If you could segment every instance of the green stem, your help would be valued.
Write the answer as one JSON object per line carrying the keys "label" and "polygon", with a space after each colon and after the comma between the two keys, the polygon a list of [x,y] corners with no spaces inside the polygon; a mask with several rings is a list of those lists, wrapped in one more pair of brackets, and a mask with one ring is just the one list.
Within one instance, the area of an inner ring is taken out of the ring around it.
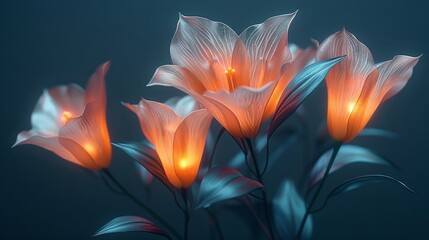
{"label": "green stem", "polygon": [[121,192],[133,201],[145,211],[148,213],[169,231],[178,239],[183,239],[177,231],[167,222],[154,211],[132,194],[114,177],[108,169],[104,169],[102,170],[106,175],[121,191]]}
{"label": "green stem", "polygon": [[300,240],[305,224],[310,213],[310,211],[314,204],[320,192],[323,187],[328,176],[331,168],[332,167],[339,150],[342,144],[342,142],[336,142],[333,148],[333,151],[330,160],[322,178],[317,188],[315,193],[306,209],[306,211],[302,221],[301,222],[299,229],[295,238],[296,240]]}
{"label": "green stem", "polygon": [[255,168],[256,175],[258,182],[262,184],[264,187],[261,189],[262,193],[262,198],[264,209],[266,219],[270,235],[269,238],[271,239],[275,239],[275,237],[271,222],[271,219],[269,214],[269,210],[266,192],[265,190],[265,186],[262,178],[260,169],[258,164],[257,161],[252,142],[250,139],[246,139],[246,143],[247,143],[252,160],[253,163]]}
{"label": "green stem", "polygon": [[187,240],[188,238],[189,219],[190,218],[189,213],[188,200],[187,193],[187,189],[182,189],[182,194],[183,200],[185,204],[184,219],[184,239]]}
{"label": "green stem", "polygon": [[215,151],[221,137],[225,131],[225,128],[222,127],[222,128],[219,132],[216,139],[214,144],[213,149],[210,156],[209,161],[208,167],[209,169],[212,168],[212,164],[214,159]]}

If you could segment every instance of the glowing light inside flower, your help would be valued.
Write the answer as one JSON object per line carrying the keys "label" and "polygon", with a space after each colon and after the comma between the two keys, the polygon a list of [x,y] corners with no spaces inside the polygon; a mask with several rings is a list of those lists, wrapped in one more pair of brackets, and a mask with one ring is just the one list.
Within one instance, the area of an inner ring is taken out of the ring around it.
{"label": "glowing light inside flower", "polygon": [[351,113],[352,113],[356,106],[356,103],[354,102],[352,102],[348,104],[348,112]]}
{"label": "glowing light inside flower", "polygon": [[67,111],[64,111],[62,115],[61,119],[64,124],[68,122],[72,117],[72,116],[71,112]]}
{"label": "glowing light inside flower", "polygon": [[84,149],[91,155],[95,154],[96,150],[93,144],[89,143],[85,143],[83,146]]}
{"label": "glowing light inside flower", "polygon": [[179,166],[181,169],[185,169],[189,167],[190,166],[189,161],[187,158],[182,158],[181,160],[180,158],[179,165]]}

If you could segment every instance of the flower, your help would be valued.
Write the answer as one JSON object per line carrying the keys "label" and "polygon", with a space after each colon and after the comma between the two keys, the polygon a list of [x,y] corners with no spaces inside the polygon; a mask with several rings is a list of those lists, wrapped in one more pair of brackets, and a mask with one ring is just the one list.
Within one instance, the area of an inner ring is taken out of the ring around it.
{"label": "flower", "polygon": [[417,63],[420,57],[413,57],[402,55],[395,56],[392,60],[386,61],[379,64],[375,64],[369,49],[352,34],[343,29],[327,38],[321,45],[316,58],[317,60],[325,59],[337,56],[346,55],[345,59],[334,67],[327,75],[326,80],[328,95],[328,127],[330,134],[335,140],[346,142],[351,141],[366,125],[380,104],[399,92],[406,84],[413,72],[413,68]]}
{"label": "flower", "polygon": [[111,62],[106,62],[99,67],[89,80],[86,90],[75,84],[63,85],[46,90],[39,99],[31,116],[32,129],[28,131],[24,131],[18,134],[16,142],[13,147],[23,144],[32,144],[46,149],[71,162],[83,167],[93,170],[97,170],[109,167],[111,159],[111,148],[109,135],[106,122],[106,96],[105,77]]}
{"label": "flower", "polygon": [[212,117],[206,109],[197,109],[195,102],[188,96],[177,102],[172,108],[166,104],[156,102],[142,99],[138,105],[125,104],[125,106],[135,113],[139,119],[141,128],[145,136],[154,146],[158,154],[167,177],[171,184],[178,188],[188,188],[196,178],[202,157],[210,124]]}
{"label": "flower", "polygon": [[226,25],[220,22],[216,22],[200,17],[189,17],[181,15],[170,49],[173,65],[165,65],[158,68],[148,86],[157,85],[172,86],[192,96],[208,110],[219,123],[235,137],[240,138],[250,138],[255,136],[260,128],[261,122],[273,116],[273,115],[284,89],[292,79],[315,55],[315,49],[297,50],[294,54],[289,50],[287,38],[288,28],[296,13],[276,16],[268,19],[261,24],[250,26],[239,35]]}

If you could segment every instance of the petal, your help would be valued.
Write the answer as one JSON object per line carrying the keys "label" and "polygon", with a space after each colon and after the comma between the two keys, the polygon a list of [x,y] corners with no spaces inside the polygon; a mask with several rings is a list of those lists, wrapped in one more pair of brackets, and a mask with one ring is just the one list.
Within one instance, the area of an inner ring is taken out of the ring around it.
{"label": "petal", "polygon": [[105,106],[101,109],[105,112],[106,98],[106,91],[105,78],[108,70],[110,66],[110,61],[108,61],[98,67],[94,74],[91,76],[86,87],[85,94],[85,102],[86,104],[94,102],[98,102],[103,106]]}
{"label": "petal", "polygon": [[169,86],[174,87],[190,95],[202,94],[207,90],[204,86],[191,71],[184,67],[179,66],[175,65],[165,65],[158,68],[155,73],[151,80],[147,86],[152,86],[156,85],[165,86]]}
{"label": "petal", "polygon": [[178,99],[178,100],[172,107],[174,111],[180,118],[184,118],[189,114],[192,112],[201,108],[200,104],[195,101],[191,96],[185,96],[183,97]]}
{"label": "petal", "polygon": [[206,109],[200,109],[189,114],[178,127],[174,135],[173,156],[174,167],[176,175],[180,181],[182,188],[188,188],[194,181],[198,171],[203,153],[212,117]]}
{"label": "petal", "polygon": [[[262,115],[275,85],[272,82],[259,89],[255,89],[247,87],[238,87],[231,94],[225,91],[213,92],[208,91],[204,95],[205,99],[210,99],[219,103],[227,107],[235,116],[238,120],[242,134],[242,136],[236,136],[232,134],[236,137],[243,137],[250,138],[256,136],[262,121]],[[228,129],[230,123],[218,121],[229,131],[238,132],[236,129]],[[220,119],[224,121],[229,119]]]}
{"label": "petal", "polygon": [[347,132],[348,119],[359,97],[364,84],[367,77],[375,67],[372,56],[368,48],[362,43],[352,34],[343,29],[327,38],[320,46],[319,50],[316,57],[317,60],[323,60],[335,57],[346,55],[345,59],[332,68],[326,77],[326,81],[328,93],[328,126],[331,136],[337,140],[343,140]]}
{"label": "petal", "polygon": [[250,82],[250,74],[251,64],[249,56],[246,47],[241,39],[237,39],[234,49],[233,53],[231,66],[235,71],[231,79],[232,81],[232,87],[230,87],[230,92],[232,92],[235,87],[244,86],[249,86]]}
{"label": "petal", "polygon": [[348,124],[348,130],[345,141],[350,141],[359,134],[359,133],[367,124],[381,103],[400,91],[405,85],[412,74],[413,68],[417,63],[419,59],[418,57],[400,56],[396,56],[394,59],[381,63],[367,78],[361,94],[352,111]]}
{"label": "petal", "polygon": [[82,163],[76,159],[74,155],[71,153],[64,147],[61,144],[58,137],[45,137],[41,136],[36,133],[32,132],[23,131],[18,135],[16,143],[12,147],[24,144],[28,144],[37,146],[45,149],[54,153],[60,157],[73,163],[82,166]]}
{"label": "petal", "polygon": [[292,79],[308,65],[314,58],[316,54],[317,48],[315,47],[308,47],[307,49],[303,50],[297,47],[293,53],[293,58],[291,62],[285,65],[282,71],[283,73],[275,88],[267,106],[265,110],[263,118],[264,120],[272,117],[278,105],[281,96]]}
{"label": "petal", "polygon": [[288,48],[288,31],[290,24],[296,15],[296,11],[295,13],[281,15],[269,18],[261,24],[251,26],[245,30],[240,34],[240,38],[243,42],[248,52],[252,68],[252,72],[250,78],[251,82],[249,86],[258,88],[279,77],[281,66],[291,60],[291,54]]}
{"label": "petal", "polygon": [[231,62],[232,54],[236,39],[238,38],[237,34],[228,26],[220,22],[216,22],[200,17],[190,17],[181,15],[177,27],[176,31],[171,44],[170,51],[173,64],[185,67],[192,71],[202,82],[207,89],[214,91],[227,88],[228,87],[224,71],[231,66]]}
{"label": "petal", "polygon": [[[75,84],[68,85],[62,85],[44,91],[42,95],[39,99],[31,116],[32,132],[36,133],[45,137],[54,137],[58,136],[59,129],[63,126],[68,119],[73,117],[80,116],[84,109],[84,90],[79,86]],[[67,118],[63,118],[65,113],[67,113]]]}
{"label": "petal", "polygon": [[138,105],[123,104],[138,116],[142,130],[147,139],[153,144],[158,154],[163,166],[165,172],[170,182],[175,186],[180,187],[181,184],[174,171],[173,158],[173,142],[174,134],[181,121],[180,117],[176,115],[171,108],[164,104],[148,100],[142,99]]}
{"label": "petal", "polygon": [[111,148],[110,139],[107,127],[105,114],[101,114],[100,109],[106,108],[100,102],[94,102],[87,105],[84,112],[81,117],[69,120],[66,124],[60,131],[59,135],[61,144],[70,152],[74,155],[77,160],[81,162],[82,165],[90,169],[95,170],[106,168],[109,166],[111,159]]}
{"label": "petal", "polygon": [[378,67],[379,73],[379,87],[383,88],[382,92],[384,96],[382,101],[384,101],[396,94],[405,86],[412,74],[414,66],[416,65],[420,58],[421,57],[414,57],[402,55],[397,55],[392,60],[381,63]]}

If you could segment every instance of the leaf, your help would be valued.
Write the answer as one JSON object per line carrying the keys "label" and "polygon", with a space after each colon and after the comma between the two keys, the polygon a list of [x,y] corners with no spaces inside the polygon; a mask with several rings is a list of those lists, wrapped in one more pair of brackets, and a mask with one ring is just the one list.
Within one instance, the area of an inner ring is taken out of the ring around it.
{"label": "leaf", "polygon": [[235,198],[246,194],[263,187],[260,183],[250,179],[244,177],[236,170],[231,168],[225,167],[216,167],[209,170],[202,180],[200,186],[197,196],[196,203],[196,209],[202,208],[206,208],[210,206],[215,203],[225,200]]}
{"label": "leaf", "polygon": [[399,139],[399,138],[398,134],[395,133],[387,130],[375,128],[365,128],[360,132],[358,136],[361,137],[379,137],[391,139]]}
{"label": "leaf", "polygon": [[343,59],[345,57],[338,57],[330,59],[316,62],[306,67],[299,73],[293,78],[284,91],[280,100],[277,108],[274,114],[268,133],[268,138],[272,137],[271,136],[276,130],[286,119],[292,115],[305,99],[309,96],[311,92],[315,90],[317,86],[321,83],[332,67]]}
{"label": "leaf", "polygon": [[327,204],[328,200],[342,193],[350,191],[354,189],[356,189],[368,183],[377,182],[387,181],[399,184],[401,186],[406,190],[411,193],[415,194],[415,192],[405,184],[402,182],[390,176],[378,174],[373,174],[369,175],[366,175],[357,177],[346,181],[342,183],[337,186],[329,193],[325,199],[325,200],[321,207],[313,211],[313,213],[321,210]]}
{"label": "leaf", "polygon": [[140,164],[136,162],[135,161],[135,165],[139,175],[143,182],[145,186],[150,186],[153,181],[153,175],[144,167]]}
{"label": "leaf", "polygon": [[[375,153],[370,150],[366,148],[354,145],[342,145],[329,173],[331,174],[336,171],[347,165],[355,163],[385,164],[390,166],[397,167],[393,163],[386,159],[381,157]],[[331,148],[321,156],[316,162],[310,174],[310,179],[308,189],[310,189],[316,185],[322,178],[329,162],[333,150]]]}
{"label": "leaf", "polygon": [[116,147],[122,150],[126,153],[138,163],[143,166],[147,170],[161,182],[171,191],[173,191],[173,186],[169,182],[163,168],[158,156],[155,150],[147,144],[140,142],[132,142],[128,143],[111,143]]}
{"label": "leaf", "polygon": [[136,216],[122,216],[114,219],[109,222],[97,231],[93,236],[98,236],[106,234],[118,233],[131,232],[143,232],[150,233],[166,237],[166,238],[171,239],[166,232],[161,229],[152,222],[144,218]]}
{"label": "leaf", "polygon": [[[281,239],[294,239],[299,229],[304,217],[306,210],[306,204],[297,191],[294,183],[290,180],[286,180],[282,185],[277,195],[273,200],[273,205],[272,212],[276,227]],[[313,229],[313,225],[311,216],[308,216],[306,223],[301,236],[301,239],[310,239],[312,234]]]}

